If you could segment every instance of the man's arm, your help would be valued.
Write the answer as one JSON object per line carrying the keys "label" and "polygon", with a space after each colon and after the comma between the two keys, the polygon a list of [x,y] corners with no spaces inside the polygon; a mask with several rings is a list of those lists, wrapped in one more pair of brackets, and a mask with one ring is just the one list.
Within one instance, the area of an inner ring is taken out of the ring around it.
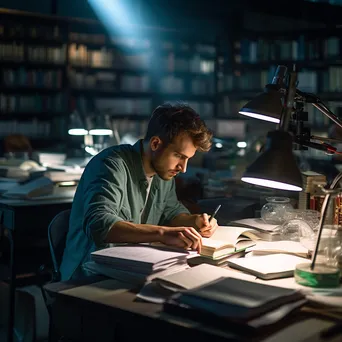
{"label": "man's arm", "polygon": [[83,225],[85,233],[94,241],[97,247],[104,247],[109,243],[129,243],[160,242],[172,246],[190,248],[200,251],[201,243],[201,236],[193,228],[185,227],[169,227],[145,224],[137,224],[126,221],[119,216],[119,203],[124,195],[126,179],[126,174],[121,164],[114,160],[106,160],[105,162],[98,160],[94,160],[95,163],[89,166],[84,177],[84,192],[83,203],[85,210]]}
{"label": "man's arm", "polygon": [[133,243],[156,242],[160,242],[166,245],[182,248],[189,248],[196,250],[200,253],[202,244],[201,237],[197,231],[193,228],[180,226],[174,227],[169,227],[145,224],[137,224],[125,221],[121,221],[115,223],[108,232],[105,242],[110,243]]}
{"label": "man's arm", "polygon": [[170,221],[170,226],[186,226],[195,228],[197,231],[199,228],[196,224],[196,218],[201,215],[197,215],[199,214],[192,215],[187,213],[183,213],[179,214]]}

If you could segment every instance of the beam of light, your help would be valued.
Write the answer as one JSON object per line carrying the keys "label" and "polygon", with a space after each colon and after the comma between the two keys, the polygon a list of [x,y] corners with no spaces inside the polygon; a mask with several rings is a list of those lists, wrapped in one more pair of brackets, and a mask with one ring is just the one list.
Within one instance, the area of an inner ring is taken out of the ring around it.
{"label": "beam of light", "polygon": [[98,17],[110,34],[122,34],[126,35],[128,30],[134,30],[133,34],[134,33],[139,34],[139,30],[138,26],[143,24],[141,19],[140,10],[140,1],[134,0],[135,1],[119,0],[88,0],[89,3]]}

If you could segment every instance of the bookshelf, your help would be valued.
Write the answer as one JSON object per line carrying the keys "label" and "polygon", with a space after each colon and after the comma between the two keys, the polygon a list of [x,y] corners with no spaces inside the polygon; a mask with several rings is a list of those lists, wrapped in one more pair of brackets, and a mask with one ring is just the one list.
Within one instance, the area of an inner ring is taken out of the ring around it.
{"label": "bookshelf", "polygon": [[145,129],[148,118],[154,107],[165,101],[181,100],[190,104],[206,118],[214,118],[216,114],[217,87],[216,82],[216,68],[217,52],[216,41],[202,42],[187,38],[180,32],[154,32],[141,30],[137,38],[128,30],[126,36],[110,35],[99,21],[92,20],[36,15],[17,11],[13,13],[0,8],[0,137],[13,133],[21,133],[48,146],[67,139],[67,127],[69,115],[76,109],[85,116],[106,111],[119,129],[135,128],[138,134]]}
{"label": "bookshelf", "polygon": [[[257,94],[261,92],[266,84],[271,81],[278,64],[286,65],[289,69],[295,64],[298,71],[298,89],[317,94],[334,113],[339,113],[342,106],[342,97],[341,93],[342,87],[341,79],[342,73],[342,53],[341,28],[337,28],[317,29],[285,32],[264,32],[242,31],[228,42],[230,54],[229,59],[223,60],[220,66],[223,75],[220,81],[219,90],[221,97],[221,108],[220,115],[237,116],[239,108]],[[306,107],[309,115],[309,124],[313,132],[326,133],[332,122],[309,103]]]}

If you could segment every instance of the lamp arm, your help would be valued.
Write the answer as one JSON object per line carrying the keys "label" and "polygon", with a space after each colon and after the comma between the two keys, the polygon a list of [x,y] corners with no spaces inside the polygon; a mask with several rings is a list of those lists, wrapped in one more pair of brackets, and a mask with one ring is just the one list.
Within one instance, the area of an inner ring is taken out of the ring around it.
{"label": "lamp arm", "polygon": [[[321,215],[319,225],[317,240],[311,264],[310,267],[312,271],[314,269],[317,256],[319,248],[319,245],[323,229],[324,223],[326,216],[330,198],[333,192],[329,191],[325,196],[322,206],[321,211]],[[335,190],[342,178],[342,172],[335,177],[329,188],[329,190]]]}
{"label": "lamp arm", "polygon": [[293,110],[295,98],[295,96],[297,92],[296,88],[297,78],[297,73],[294,67],[294,70],[290,72],[289,84],[287,93],[285,101],[284,109],[282,112],[280,120],[279,129],[283,131],[288,131],[289,126],[291,119],[291,115]]}
{"label": "lamp arm", "polygon": [[331,120],[341,128],[342,128],[342,122],[339,118],[323,105],[319,102],[315,103],[312,103],[312,105],[316,107],[318,109]]}
{"label": "lamp arm", "polygon": [[310,103],[319,110],[331,120],[341,128],[342,128],[342,121],[332,112],[328,109],[316,95],[308,93],[303,92],[298,89],[296,89],[296,96],[308,103]]}

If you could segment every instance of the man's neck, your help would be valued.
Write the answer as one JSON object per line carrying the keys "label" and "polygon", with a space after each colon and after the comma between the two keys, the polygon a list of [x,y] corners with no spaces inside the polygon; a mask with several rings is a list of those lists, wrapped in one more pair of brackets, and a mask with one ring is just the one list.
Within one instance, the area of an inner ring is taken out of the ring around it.
{"label": "man's neck", "polygon": [[151,164],[151,156],[150,151],[147,144],[142,141],[141,148],[141,152],[143,167],[145,173],[147,177],[151,177],[155,175],[156,173]]}

